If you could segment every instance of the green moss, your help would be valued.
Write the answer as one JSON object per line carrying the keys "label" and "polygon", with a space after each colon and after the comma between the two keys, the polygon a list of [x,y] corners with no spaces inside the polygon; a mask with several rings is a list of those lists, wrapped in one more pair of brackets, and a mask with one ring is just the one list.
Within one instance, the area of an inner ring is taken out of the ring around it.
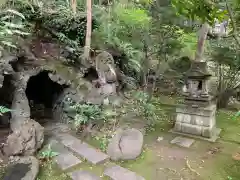
{"label": "green moss", "polygon": [[226,141],[230,141],[240,143],[240,119],[233,120],[233,119],[235,112],[223,110],[222,110],[218,112],[217,113],[216,119],[217,123],[217,126],[222,129],[221,135],[221,139],[225,140]]}
{"label": "green moss", "polygon": [[221,154],[216,155],[216,157],[210,162],[205,163],[205,167],[200,172],[202,179],[217,180],[239,180],[240,178],[240,161],[237,161],[233,160],[231,156],[226,156],[226,154],[225,154],[219,153]]}
{"label": "green moss", "polygon": [[56,163],[52,162],[49,162],[42,164],[40,167],[39,173],[37,179],[38,180],[70,180],[72,179],[68,176],[58,168]]}
{"label": "green moss", "polygon": [[152,168],[152,165],[157,162],[155,162],[155,159],[153,151],[150,150],[152,149],[145,148],[140,157],[139,157],[135,160],[119,162],[117,164],[130,170],[137,173],[137,174],[142,176],[147,180],[153,180],[154,178],[154,168]]}
{"label": "green moss", "polygon": [[[232,160],[232,154],[237,151],[240,141],[239,135],[240,131],[240,120],[234,120],[232,119],[234,112],[222,110],[217,113],[216,119],[217,123],[217,126],[222,129],[221,138],[216,144],[203,141],[198,141],[191,147],[191,151],[195,152],[197,157],[200,155],[206,156],[206,152],[210,148],[218,146],[222,147],[220,152],[218,152],[204,162],[204,167],[201,169],[195,167],[200,174],[200,179],[219,180],[240,180],[240,162]],[[153,127],[152,131],[147,132],[145,136],[145,145],[146,147],[140,157],[135,160],[120,162],[116,163],[142,176],[147,180],[152,180],[156,179],[156,173],[155,171],[157,168],[162,166],[161,162],[157,156],[156,150],[151,148],[156,142],[157,137],[161,136],[166,137],[170,135],[171,136],[168,132],[172,127],[172,121],[174,117],[175,106],[167,106],[156,102],[159,109],[159,111],[163,111],[166,113],[166,117],[162,119]],[[97,175],[102,177],[104,169],[108,166],[112,165],[114,163],[107,163],[100,165],[95,166],[87,162],[82,162],[82,163],[68,170],[66,173],[75,170],[87,170]],[[41,169],[41,173],[45,176],[40,176],[41,180],[54,180],[54,178],[47,178],[50,177],[55,177],[59,180],[64,180],[66,179],[61,179],[60,175],[64,176],[64,173],[62,173],[56,168],[48,168],[49,165]],[[86,142],[97,148],[100,148],[100,141],[94,138],[91,138]],[[169,146],[170,149],[171,145],[164,144],[164,146]],[[108,179],[107,177],[103,177],[104,180]],[[166,102],[168,102],[167,97],[165,97]],[[50,173],[48,169],[52,169]],[[47,176],[52,173],[53,175]],[[177,162],[181,164],[183,162]],[[175,103],[175,101],[171,103]]]}
{"label": "green moss", "polygon": [[6,169],[6,166],[5,165],[1,165],[0,163],[0,179],[3,179]]}
{"label": "green moss", "polygon": [[80,164],[74,167],[67,170],[67,172],[71,172],[79,170],[85,170],[94,174],[97,176],[101,177],[102,179],[103,180],[109,180],[109,178],[105,176],[103,176],[104,171],[105,167],[109,166],[111,164],[109,163],[102,164],[96,165],[94,165],[86,161],[85,161]]}

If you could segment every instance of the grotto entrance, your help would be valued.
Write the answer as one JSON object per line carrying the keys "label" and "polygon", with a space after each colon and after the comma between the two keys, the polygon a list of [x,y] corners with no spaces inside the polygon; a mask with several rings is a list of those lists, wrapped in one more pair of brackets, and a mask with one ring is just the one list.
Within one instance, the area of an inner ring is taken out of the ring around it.
{"label": "grotto entrance", "polygon": [[31,77],[28,81],[26,89],[26,95],[28,99],[31,112],[31,118],[35,120],[41,124],[43,124],[47,122],[51,119],[52,119],[53,112],[53,108],[54,104],[58,97],[63,91],[67,86],[68,85],[61,85],[51,80],[48,75],[50,72],[45,70],[43,71],[42,71],[36,75]]}

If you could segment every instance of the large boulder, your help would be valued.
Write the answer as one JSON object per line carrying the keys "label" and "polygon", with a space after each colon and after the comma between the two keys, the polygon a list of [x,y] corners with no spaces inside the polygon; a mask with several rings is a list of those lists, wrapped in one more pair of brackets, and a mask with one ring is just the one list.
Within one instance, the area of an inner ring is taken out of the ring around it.
{"label": "large boulder", "polygon": [[132,129],[121,130],[121,129],[118,130],[115,135],[111,140],[109,144],[107,149],[107,153],[110,157],[111,159],[116,161],[119,160],[133,160],[135,159],[141,154],[143,146],[143,135],[139,130],[135,129],[132,128]]}
{"label": "large boulder", "polygon": [[19,126],[18,130],[14,130],[12,134],[9,135],[6,142],[3,147],[3,151],[7,156],[20,155],[32,155],[41,147],[44,140],[44,129],[39,123],[35,121],[30,119],[25,121]]}
{"label": "large boulder", "polygon": [[4,177],[3,180],[19,180],[17,179],[26,180],[35,180],[39,171],[39,163],[37,159],[35,157],[31,156],[27,156],[23,157],[14,157],[14,159],[10,159],[14,162],[9,165],[7,172]]}

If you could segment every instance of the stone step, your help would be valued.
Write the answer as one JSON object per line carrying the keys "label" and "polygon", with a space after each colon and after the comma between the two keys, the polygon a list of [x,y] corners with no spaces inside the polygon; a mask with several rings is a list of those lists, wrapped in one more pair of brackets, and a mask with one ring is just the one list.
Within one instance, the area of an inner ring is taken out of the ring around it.
{"label": "stone step", "polygon": [[120,166],[116,166],[118,165],[110,167],[109,167],[105,169],[104,174],[106,176],[110,177],[111,179],[112,180],[145,180],[144,178],[136,174],[136,173],[124,168]]}
{"label": "stone step", "polygon": [[100,177],[97,176],[87,171],[81,170],[77,171],[75,171],[71,173],[69,173],[69,176],[74,180],[101,180]]}
{"label": "stone step", "polygon": [[77,158],[77,157],[70,153],[66,154],[61,154],[55,157],[54,159],[58,165],[62,170],[65,170],[72,167],[77,165],[81,163],[82,161]]}
{"label": "stone step", "polygon": [[57,136],[62,144],[67,147],[81,157],[85,159],[93,164],[100,164],[106,162],[109,158],[109,156],[105,154],[84,142],[69,134],[58,134]]}
{"label": "stone step", "polygon": [[75,156],[66,148],[59,142],[53,139],[49,141],[49,144],[51,144],[51,147],[53,151],[58,153],[60,154],[55,157],[54,156],[54,160],[58,165],[61,169],[61,170],[65,170],[81,163],[82,161]]}

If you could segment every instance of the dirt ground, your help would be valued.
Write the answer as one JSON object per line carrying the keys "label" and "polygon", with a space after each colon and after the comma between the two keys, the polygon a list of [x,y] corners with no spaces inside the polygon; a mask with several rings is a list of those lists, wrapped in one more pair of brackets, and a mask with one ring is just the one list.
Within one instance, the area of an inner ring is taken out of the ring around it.
{"label": "dirt ground", "polygon": [[[159,180],[157,179],[166,180],[240,180],[240,161],[233,160],[232,156],[240,151],[240,120],[233,121],[232,119],[234,112],[224,110],[217,113],[217,126],[222,129],[219,139],[214,143],[196,139],[194,143],[188,148],[181,147],[170,143],[177,135],[168,133],[170,126],[165,124],[164,129],[161,124],[160,127],[156,127],[154,131],[147,134],[145,138],[145,150],[141,158],[135,161],[122,163],[122,165],[138,173],[146,178],[146,180]],[[164,140],[159,141],[157,140],[160,136]]]}

